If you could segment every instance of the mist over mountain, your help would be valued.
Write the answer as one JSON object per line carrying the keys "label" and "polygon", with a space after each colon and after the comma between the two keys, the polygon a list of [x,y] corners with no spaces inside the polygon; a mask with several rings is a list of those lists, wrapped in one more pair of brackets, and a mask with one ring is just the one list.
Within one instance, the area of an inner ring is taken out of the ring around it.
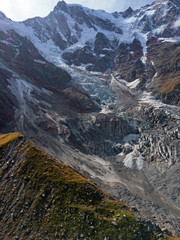
{"label": "mist over mountain", "polygon": [[[43,18],[39,17],[28,19],[22,22],[13,22],[0,11],[0,132],[4,134],[19,131],[28,138],[59,161],[69,165],[77,171],[82,174],[116,199],[125,202],[134,212],[138,216],[150,224],[149,230],[152,234],[152,226],[158,229],[149,239],[164,239],[166,234],[180,236],[180,196],[179,191],[180,149],[180,20],[180,0],[158,0],[137,10],[130,7],[126,11],[109,13],[102,10],[95,10],[76,4],[68,4],[63,1],[58,2],[53,11]],[[14,159],[17,149],[12,145],[1,159],[0,171],[4,172],[4,168],[10,159],[12,169]],[[97,239],[91,236],[100,236],[93,231],[90,237],[85,230],[77,236],[69,236],[64,226],[62,233],[73,239],[79,239],[81,234],[83,239]],[[5,207],[1,219],[4,227],[7,219],[10,227],[12,223],[7,214],[3,219]],[[117,235],[109,236],[105,234],[102,239],[110,239],[117,240]],[[147,238],[137,234],[128,239],[148,239]],[[5,182],[7,177],[5,170],[5,177],[0,180],[5,192]],[[90,221],[85,217],[86,227],[90,226]],[[116,220],[110,218],[113,225],[116,229]],[[126,236],[119,233],[119,237],[124,240]],[[21,190],[14,184],[17,194]],[[5,240],[8,235],[4,232],[2,236]],[[42,216],[48,221],[43,209]],[[26,193],[27,189],[22,187],[22,191]],[[19,239],[23,239],[24,235],[19,235]],[[11,202],[9,206],[13,206],[13,197]],[[22,159],[16,157],[16,162]],[[51,234],[48,239],[54,239]],[[20,211],[15,208],[16,214]],[[10,174],[11,168],[7,168]],[[65,239],[60,235],[59,239]],[[32,231],[38,232],[38,229]]]}

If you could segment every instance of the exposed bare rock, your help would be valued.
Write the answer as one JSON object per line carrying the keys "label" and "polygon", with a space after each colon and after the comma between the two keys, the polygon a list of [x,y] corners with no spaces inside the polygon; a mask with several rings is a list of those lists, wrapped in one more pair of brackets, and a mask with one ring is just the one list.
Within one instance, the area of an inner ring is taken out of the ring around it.
{"label": "exposed bare rock", "polygon": [[144,72],[145,68],[143,62],[142,64],[141,58],[143,55],[143,50],[140,42],[138,39],[134,39],[132,43],[132,44],[121,43],[118,50],[114,62],[115,60],[115,67],[118,73],[119,73],[119,77],[126,80],[130,82],[136,79],[141,77],[141,76]]}

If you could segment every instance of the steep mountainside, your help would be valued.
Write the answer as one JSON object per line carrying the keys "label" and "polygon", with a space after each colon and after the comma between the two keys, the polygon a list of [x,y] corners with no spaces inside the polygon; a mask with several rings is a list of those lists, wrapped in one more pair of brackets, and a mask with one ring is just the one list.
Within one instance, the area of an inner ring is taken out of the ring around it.
{"label": "steep mountainside", "polygon": [[[53,11],[45,18],[36,18],[25,21],[25,25],[32,27],[36,36],[44,42],[53,40],[55,45],[59,47],[63,51],[62,56],[68,65],[83,66],[89,71],[94,71],[103,72],[115,70],[119,73],[120,78],[130,81],[141,79],[146,75],[146,79],[152,78],[152,75],[149,75],[146,66],[149,62],[156,64],[147,52],[152,50],[147,49],[146,42],[153,36],[158,38],[162,38],[161,43],[165,42],[167,48],[159,47],[154,50],[160,54],[166,52],[166,49],[172,49],[172,54],[165,57],[161,56],[159,64],[164,66],[158,74],[161,80],[157,79],[153,87],[159,93],[155,96],[165,100],[169,98],[172,99],[173,93],[176,95],[171,104],[179,104],[178,98],[179,94],[177,89],[179,81],[175,76],[169,76],[165,66],[168,65],[170,59],[172,68],[169,72],[176,71],[177,75],[179,74],[179,56],[180,52],[179,45],[174,44],[173,48],[171,41],[176,42],[180,36],[180,26],[179,21],[180,9],[180,5],[179,1],[173,1],[169,0],[163,1],[160,0],[139,10],[134,11],[130,9],[123,13],[115,13],[109,14],[103,11],[96,11],[85,8],[79,5],[68,5],[63,1],[59,2]],[[171,87],[166,90],[167,78],[172,82]],[[175,52],[177,58],[170,58]],[[154,68],[154,76],[156,73],[156,65]],[[160,89],[155,87],[160,84]],[[175,70],[173,66],[177,66]],[[162,92],[162,89],[166,89]],[[167,94],[161,94],[165,92]]]}
{"label": "steep mountainside", "polygon": [[144,222],[130,211],[127,206],[117,200],[111,198],[87,179],[69,167],[54,159],[25,138],[19,133],[10,133],[12,134],[0,135],[0,209],[0,239],[85,239],[143,239],[166,239],[160,229],[148,222]]}
{"label": "steep mountainside", "polygon": [[65,164],[69,164],[88,178],[92,179],[97,185],[135,209],[136,213],[152,221],[162,229],[180,236],[180,192],[179,187],[180,155],[180,78],[180,0],[159,0],[135,11],[129,8],[124,12],[108,13],[102,10],[92,10],[76,4],[67,4],[63,1],[59,2],[52,12],[45,18],[36,17],[22,22],[13,22],[0,11],[0,133],[19,131],[32,140],[39,146]]}

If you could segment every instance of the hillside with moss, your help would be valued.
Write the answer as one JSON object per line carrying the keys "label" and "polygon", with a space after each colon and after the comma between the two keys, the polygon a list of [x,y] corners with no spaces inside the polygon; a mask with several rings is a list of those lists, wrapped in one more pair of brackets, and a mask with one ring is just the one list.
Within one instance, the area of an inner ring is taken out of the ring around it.
{"label": "hillside with moss", "polygon": [[37,147],[20,133],[12,133],[0,135],[0,229],[0,239],[56,239],[89,239],[93,240],[108,239],[116,240],[118,239],[129,240],[142,239],[146,240],[167,239],[159,228],[153,225],[149,222],[145,222],[133,214],[127,206],[121,202],[112,198],[100,189],[89,180],[88,180],[68,166],[57,161],[45,152]]}

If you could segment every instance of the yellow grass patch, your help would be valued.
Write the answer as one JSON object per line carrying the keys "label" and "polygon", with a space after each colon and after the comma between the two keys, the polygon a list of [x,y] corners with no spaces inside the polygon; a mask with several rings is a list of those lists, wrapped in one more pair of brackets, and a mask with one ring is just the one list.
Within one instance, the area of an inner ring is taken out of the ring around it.
{"label": "yellow grass patch", "polygon": [[161,82],[162,84],[160,90],[161,93],[168,93],[172,91],[174,90],[172,89],[174,89],[176,85],[180,83],[180,76],[176,77],[171,78],[173,77],[171,77],[167,79],[162,79]]}
{"label": "yellow grass patch", "polygon": [[24,136],[19,132],[13,132],[15,133],[1,134],[0,137],[0,146],[3,146],[12,142],[18,138],[20,138]]}

